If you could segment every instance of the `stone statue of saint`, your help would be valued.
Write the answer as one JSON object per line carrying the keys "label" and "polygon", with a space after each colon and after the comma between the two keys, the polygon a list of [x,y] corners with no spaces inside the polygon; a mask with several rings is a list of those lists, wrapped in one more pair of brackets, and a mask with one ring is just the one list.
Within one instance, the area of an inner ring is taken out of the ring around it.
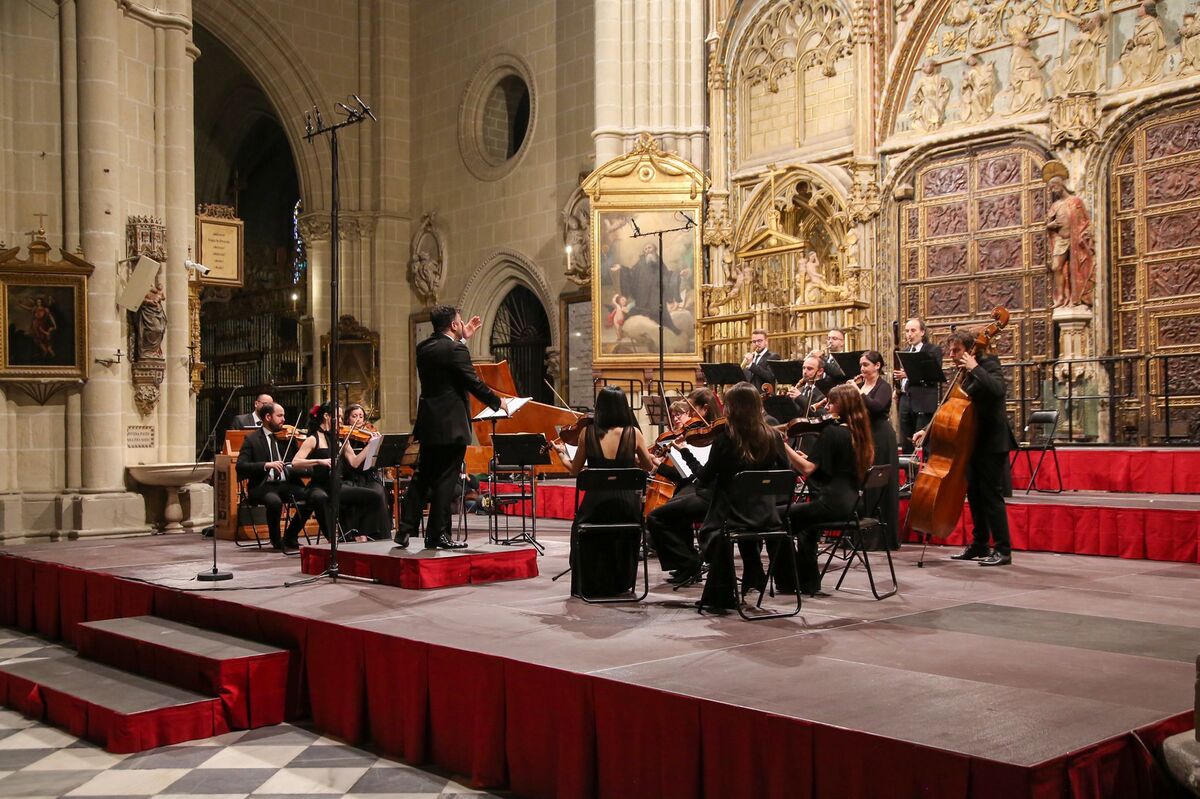
{"label": "stone statue of saint", "polygon": [[1167,54],[1166,38],[1159,20],[1156,3],[1147,1],[1138,6],[1137,19],[1133,33],[1123,46],[1119,61],[1123,76],[1123,80],[1119,88],[1139,87],[1160,77]]}
{"label": "stone statue of saint", "polygon": [[1200,25],[1194,12],[1187,12],[1182,17],[1183,21],[1179,29],[1179,42],[1181,60],[1178,71],[1179,76],[1190,75],[1200,71]]}
{"label": "stone statue of saint", "polygon": [[146,295],[137,312],[137,339],[139,360],[164,359],[163,344],[167,328],[167,316],[165,310],[165,292],[161,285],[155,284]]}
{"label": "stone statue of saint", "polygon": [[1035,110],[1045,103],[1045,83],[1041,72],[1049,59],[1048,55],[1039,60],[1033,53],[1029,39],[1023,35],[1014,35],[1009,73],[1009,86],[1007,90],[1009,101],[1007,114],[1011,116]]}
{"label": "stone statue of saint", "polygon": [[1060,64],[1053,69],[1051,76],[1052,87],[1057,96],[1075,92],[1094,92],[1104,87],[1105,63],[1104,55],[1108,40],[1104,14],[1092,14],[1083,18],[1079,24],[1079,33],[1069,44],[1065,53],[1060,59]]}
{"label": "stone statue of saint", "polygon": [[1071,192],[1062,177],[1051,177],[1047,184],[1051,202],[1047,213],[1046,226],[1050,241],[1050,268],[1055,307],[1092,306],[1095,280],[1094,267],[1094,246],[1089,216],[1082,200]]}
{"label": "stone statue of saint", "polygon": [[963,76],[960,88],[960,117],[963,122],[981,122],[993,116],[996,80],[994,67],[991,63],[984,61],[974,54],[969,54],[966,59],[967,68]]}
{"label": "stone statue of saint", "polygon": [[913,129],[925,132],[932,132],[941,128],[945,120],[945,111],[951,92],[951,82],[940,74],[940,66],[931,59],[926,59],[921,66],[922,76],[918,81],[912,98],[911,109],[907,115],[912,121]]}

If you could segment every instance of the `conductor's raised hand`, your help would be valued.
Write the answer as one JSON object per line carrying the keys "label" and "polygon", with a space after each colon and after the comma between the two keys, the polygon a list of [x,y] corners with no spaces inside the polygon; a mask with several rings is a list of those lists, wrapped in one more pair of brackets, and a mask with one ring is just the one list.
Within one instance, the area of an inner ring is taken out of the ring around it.
{"label": "conductor's raised hand", "polygon": [[482,323],[480,316],[476,315],[470,318],[465,324],[463,330],[463,338],[468,339],[481,327]]}

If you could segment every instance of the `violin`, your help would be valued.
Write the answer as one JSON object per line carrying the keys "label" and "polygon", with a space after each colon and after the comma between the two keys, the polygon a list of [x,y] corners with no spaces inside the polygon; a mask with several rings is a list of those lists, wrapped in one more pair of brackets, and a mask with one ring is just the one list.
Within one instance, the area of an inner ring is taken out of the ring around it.
{"label": "violin", "polygon": [[682,437],[687,444],[697,446],[706,446],[711,445],[716,436],[726,428],[727,421],[723,416],[711,422],[699,427],[684,431]]}
{"label": "violin", "polygon": [[348,425],[339,425],[337,433],[338,437],[343,440],[349,440],[361,443],[367,443],[378,431],[369,423],[365,423],[357,427],[353,427]]}
{"label": "violin", "polygon": [[652,445],[648,448],[651,455],[661,458],[674,445],[690,431],[696,431],[708,424],[700,415],[690,415],[677,427],[671,428],[660,434]]}
{"label": "violin", "polygon": [[777,425],[773,428],[790,439],[799,437],[806,434],[819,432],[828,425],[841,423],[839,419],[830,413],[817,417],[801,417],[795,418],[786,423]]}
{"label": "violin", "polygon": [[550,448],[560,444],[578,447],[580,439],[585,430],[594,423],[594,416],[590,414],[582,414],[572,423],[557,427],[558,436],[547,443]]}
{"label": "violin", "polygon": [[302,442],[306,440],[308,436],[306,432],[293,425],[285,424],[278,430],[272,434],[278,441],[291,441]]}

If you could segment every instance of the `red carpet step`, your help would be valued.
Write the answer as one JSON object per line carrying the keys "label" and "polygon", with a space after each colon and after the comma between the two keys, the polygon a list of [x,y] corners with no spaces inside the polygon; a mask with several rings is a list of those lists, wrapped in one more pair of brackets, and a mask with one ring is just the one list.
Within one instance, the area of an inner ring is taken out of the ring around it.
{"label": "red carpet step", "polygon": [[79,656],[206,696],[218,696],[231,729],[244,729],[274,725],[283,721],[289,653],[285,650],[152,616],[137,616],[79,624],[77,642]]}
{"label": "red carpet step", "polygon": [[53,657],[47,659],[19,661],[0,666],[0,697],[5,705],[29,717],[45,721],[104,747],[109,752],[123,754],[220,735],[229,730],[220,700],[202,695],[75,657]]}
{"label": "red carpet step", "polygon": [[[409,589],[428,589],[470,584],[479,584],[532,578],[538,576],[537,551],[531,547],[513,547],[482,544],[459,550],[404,550],[388,541],[340,546],[338,550],[339,571],[343,574],[375,579],[384,584]],[[327,545],[301,547],[302,570],[304,574],[318,575],[328,567],[330,551]]]}

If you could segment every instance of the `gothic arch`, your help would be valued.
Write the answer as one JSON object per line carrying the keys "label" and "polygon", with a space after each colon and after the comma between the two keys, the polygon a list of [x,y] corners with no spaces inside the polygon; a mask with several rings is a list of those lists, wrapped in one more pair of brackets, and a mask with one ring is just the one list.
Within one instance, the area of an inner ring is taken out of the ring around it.
{"label": "gothic arch", "polygon": [[[467,341],[473,357],[480,359],[491,357],[488,344],[499,308],[510,290],[517,285],[525,286],[534,292],[546,311],[548,318],[556,318],[557,310],[554,295],[544,274],[528,257],[518,251],[505,248],[497,248],[477,266],[465,284],[457,304],[465,313],[478,314],[483,324],[480,332]],[[551,350],[559,347],[557,325],[551,325]]]}
{"label": "gothic arch", "polygon": [[[233,0],[193,0],[193,18],[234,53],[259,84],[275,108],[295,158],[301,193],[306,209],[316,210],[329,207],[328,182],[324,177],[328,164],[328,149],[305,142],[303,136],[304,114],[316,106],[333,111],[332,99],[319,88],[319,80],[286,38],[254,4]],[[343,154],[342,174],[351,175]]]}
{"label": "gothic arch", "polygon": [[812,209],[826,222],[835,223],[844,230],[849,228],[849,219],[846,213],[846,198],[847,182],[844,176],[826,166],[818,164],[793,165],[773,183],[770,179],[764,179],[744,203],[734,233],[734,246],[739,249],[758,231],[768,226],[768,217],[777,202],[792,196],[800,185],[806,182],[815,187],[823,202],[823,210]]}

